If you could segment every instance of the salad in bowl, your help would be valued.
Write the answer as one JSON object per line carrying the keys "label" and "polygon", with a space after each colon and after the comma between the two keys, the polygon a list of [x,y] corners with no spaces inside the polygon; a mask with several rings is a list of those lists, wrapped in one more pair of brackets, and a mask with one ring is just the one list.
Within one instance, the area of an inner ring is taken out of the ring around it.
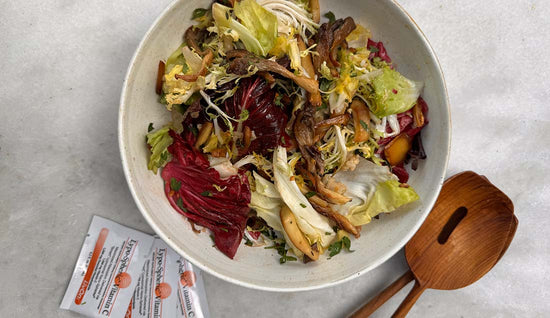
{"label": "salad in bowl", "polygon": [[197,235],[210,235],[216,248],[232,260],[240,248],[276,249],[281,264],[292,261],[313,262],[324,256],[331,258],[342,252],[351,253],[353,240],[360,240],[362,227],[376,219],[380,213],[388,213],[419,199],[417,192],[408,183],[409,173],[417,169],[419,161],[426,158],[420,132],[428,125],[428,106],[421,96],[424,86],[422,79],[403,77],[381,40],[351,17],[337,17],[331,12],[321,13],[318,0],[243,0],[214,2],[208,8],[196,8],[191,15],[194,25],[183,31],[183,43],[165,60],[159,61],[156,88],[160,104],[149,107],[164,107],[172,119],[158,127],[150,123],[146,139],[149,152],[147,168],[163,179],[166,198],[176,213],[184,215]]}

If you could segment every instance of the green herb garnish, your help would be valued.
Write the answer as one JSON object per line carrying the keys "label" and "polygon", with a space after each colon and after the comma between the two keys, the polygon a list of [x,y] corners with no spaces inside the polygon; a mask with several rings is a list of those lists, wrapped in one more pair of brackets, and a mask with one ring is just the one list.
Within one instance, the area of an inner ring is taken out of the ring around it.
{"label": "green herb garnish", "polygon": [[153,123],[149,123],[148,128],[148,133],[154,130]]}
{"label": "green herb garnish", "polygon": [[331,81],[327,79],[323,78],[321,78],[319,82],[319,88],[321,91],[325,91],[325,92],[329,90],[330,89]]}
{"label": "green herb garnish", "polygon": [[367,123],[366,123],[362,120],[360,120],[360,123],[363,128],[367,131],[369,130],[369,127]]}
{"label": "green herb garnish", "polygon": [[288,261],[297,261],[297,258],[292,256],[287,255],[288,249],[285,248],[286,242],[282,241],[281,243],[276,242],[275,241],[273,246],[265,247],[265,249],[276,249],[279,255],[281,256],[279,260],[280,264],[284,264]]}
{"label": "green herb garnish", "polygon": [[351,250],[351,242],[349,238],[345,236],[345,237],[342,238],[343,247],[349,252],[354,252],[354,250]]}
{"label": "green herb garnish", "polygon": [[174,178],[171,178],[170,181],[170,188],[175,191],[177,192],[178,191],[181,189],[181,182]]}
{"label": "green herb garnish", "polygon": [[200,194],[203,196],[207,197],[211,197],[214,195],[209,191],[205,191]]}
{"label": "green herb garnish", "polygon": [[281,94],[277,94],[276,98],[274,99],[274,103],[275,105],[280,107],[284,107],[284,105],[281,101],[283,97],[283,95]]}
{"label": "green herb garnish", "polygon": [[306,208],[308,206],[304,205],[306,204],[300,203],[300,205],[302,208]]}
{"label": "green herb garnish", "polygon": [[371,53],[375,53],[379,52],[379,49],[378,48],[374,46],[370,46],[369,49],[369,50]]}
{"label": "green herb garnish", "polygon": [[330,253],[329,255],[329,259],[336,255],[340,253],[342,246],[342,241],[338,241],[330,245],[328,249]]}
{"label": "green herb garnish", "polygon": [[336,19],[334,13],[331,11],[328,12],[323,16],[328,19],[330,23],[332,23],[336,21]]}
{"label": "green herb garnish", "polygon": [[198,8],[194,10],[192,14],[192,18],[193,20],[204,16],[209,11],[206,9],[202,8]]}
{"label": "green herb garnish", "polygon": [[313,191],[309,191],[311,192],[307,192],[305,195],[305,197],[309,199],[310,198],[316,195],[317,195],[317,193]]}
{"label": "green herb garnish", "polygon": [[183,202],[181,197],[177,199],[176,204],[179,208],[185,212],[187,212],[187,209],[183,206]]}
{"label": "green herb garnish", "polygon": [[349,253],[354,252],[354,250],[351,250],[351,243],[349,238],[345,236],[341,240],[334,243],[330,245],[328,249],[330,253],[329,254],[329,259],[336,255],[340,253],[343,246]]}

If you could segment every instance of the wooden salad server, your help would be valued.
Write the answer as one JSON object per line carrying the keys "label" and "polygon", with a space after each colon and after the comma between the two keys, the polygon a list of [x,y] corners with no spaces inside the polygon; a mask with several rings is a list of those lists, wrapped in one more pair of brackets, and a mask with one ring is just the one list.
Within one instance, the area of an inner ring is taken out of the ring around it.
{"label": "wooden salad server", "polygon": [[489,271],[501,258],[513,239],[518,223],[513,213],[513,204],[509,198],[484,177],[469,171],[454,176],[445,181],[439,196],[432,210],[419,230],[405,246],[405,254],[410,270],[365,305],[351,315],[352,318],[361,318],[368,317],[386,301],[411,281],[415,279],[415,285],[392,317],[397,318],[405,317],[424,290],[428,288],[444,290],[451,290],[465,287],[477,281]]}

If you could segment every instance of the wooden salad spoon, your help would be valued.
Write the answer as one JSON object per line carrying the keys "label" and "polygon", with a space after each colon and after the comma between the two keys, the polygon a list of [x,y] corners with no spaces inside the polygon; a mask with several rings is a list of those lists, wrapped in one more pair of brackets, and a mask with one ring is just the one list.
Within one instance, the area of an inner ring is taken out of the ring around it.
{"label": "wooden salad spoon", "polygon": [[449,178],[444,184],[433,209],[419,230],[405,246],[405,254],[410,270],[365,305],[351,315],[352,318],[367,318],[380,306],[411,281],[415,279],[415,285],[392,317],[397,318],[405,317],[424,290],[428,288],[444,290],[451,290],[465,287],[477,281],[489,271],[501,258],[513,239],[518,223],[513,213],[513,203],[506,195],[488,181],[484,176],[468,171]]}

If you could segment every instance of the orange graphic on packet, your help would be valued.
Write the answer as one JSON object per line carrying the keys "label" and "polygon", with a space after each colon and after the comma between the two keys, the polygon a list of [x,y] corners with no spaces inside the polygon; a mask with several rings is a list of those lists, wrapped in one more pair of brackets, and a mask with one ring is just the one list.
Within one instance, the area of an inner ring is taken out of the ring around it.
{"label": "orange graphic on packet", "polygon": [[168,283],[164,282],[162,282],[155,287],[155,295],[161,299],[165,299],[169,297],[171,293],[171,287]]}
{"label": "orange graphic on packet", "polygon": [[91,259],[82,282],[74,301],[77,306],[81,304],[88,287],[90,281],[97,262],[109,232],[108,228],[103,228],[100,232],[93,251]]}
{"label": "orange graphic on packet", "polygon": [[190,287],[194,286],[194,285],[196,281],[196,276],[194,272],[192,271],[184,271],[180,276],[180,283],[184,286]]}
{"label": "orange graphic on packet", "polygon": [[132,280],[130,275],[128,273],[124,272],[117,274],[114,280],[115,285],[120,288],[126,288],[130,285]]}

